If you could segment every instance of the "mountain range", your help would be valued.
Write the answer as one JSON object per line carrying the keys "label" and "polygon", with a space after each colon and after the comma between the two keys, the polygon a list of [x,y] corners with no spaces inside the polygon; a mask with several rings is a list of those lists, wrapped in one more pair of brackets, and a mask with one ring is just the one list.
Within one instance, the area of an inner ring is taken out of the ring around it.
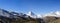
{"label": "mountain range", "polygon": [[0,9],[0,18],[4,19],[5,18],[11,19],[11,20],[15,21],[19,20],[23,22],[26,21],[30,21],[28,22],[33,21],[38,21],[40,23],[48,23],[48,21],[58,19],[60,19],[60,11],[52,12],[42,15],[40,14],[36,14],[30,11],[29,10],[28,14],[21,13],[13,12],[14,11],[10,12],[12,11],[7,11],[3,9]]}
{"label": "mountain range", "polygon": [[[60,11],[52,12],[42,15],[40,14],[36,14],[30,11],[28,12],[29,13],[24,15],[24,13],[19,13],[11,11],[13,12],[9,11],[7,11],[3,9],[0,9],[0,16],[8,17],[20,16],[22,16],[23,18],[23,16],[27,18],[29,16],[32,18],[41,18],[47,16],[51,16],[60,17]],[[15,17],[15,18],[16,18],[17,17]]]}

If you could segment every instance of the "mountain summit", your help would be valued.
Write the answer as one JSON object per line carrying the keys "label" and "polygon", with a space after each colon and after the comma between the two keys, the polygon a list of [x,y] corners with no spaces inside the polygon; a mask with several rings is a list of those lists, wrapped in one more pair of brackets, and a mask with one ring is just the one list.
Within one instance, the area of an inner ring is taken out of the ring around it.
{"label": "mountain summit", "polygon": [[29,11],[28,14],[30,16],[34,16],[35,14],[33,12]]}
{"label": "mountain summit", "polygon": [[37,18],[37,14],[36,16],[33,12],[29,11],[27,15],[31,17],[32,18]]}
{"label": "mountain summit", "polygon": [[36,14],[30,11],[29,11],[27,15],[31,17],[32,18],[42,18],[43,16],[44,15],[38,14]]}

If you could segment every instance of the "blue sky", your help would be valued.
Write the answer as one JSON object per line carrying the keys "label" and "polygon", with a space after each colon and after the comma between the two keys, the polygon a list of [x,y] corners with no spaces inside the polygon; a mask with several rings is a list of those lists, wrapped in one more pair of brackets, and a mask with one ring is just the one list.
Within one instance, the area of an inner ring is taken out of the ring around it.
{"label": "blue sky", "polygon": [[60,11],[60,1],[56,0],[0,0],[0,8],[7,10],[17,11],[20,12],[26,13],[30,11],[31,11],[37,14],[44,14],[50,12],[56,11]]}

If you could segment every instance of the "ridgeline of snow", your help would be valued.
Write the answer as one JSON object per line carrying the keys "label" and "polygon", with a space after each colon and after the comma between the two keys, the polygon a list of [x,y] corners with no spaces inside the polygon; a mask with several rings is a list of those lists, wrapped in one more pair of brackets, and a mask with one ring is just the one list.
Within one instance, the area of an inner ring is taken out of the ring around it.
{"label": "ridgeline of snow", "polygon": [[60,11],[55,11],[57,12],[51,12],[43,15],[39,14],[35,15],[33,12],[29,12],[27,15],[33,18],[40,18],[48,16],[51,16],[60,17]]}
{"label": "ridgeline of snow", "polygon": [[[60,11],[52,12],[42,15],[43,14],[36,14],[30,11],[29,10],[28,14],[23,15],[25,14],[21,13],[11,12],[1,9],[0,10],[0,16],[4,16],[9,17],[15,15],[19,16],[28,17],[30,16],[32,18],[40,18],[48,16],[51,16],[60,17]],[[12,14],[12,15],[11,16],[11,14]]]}
{"label": "ridgeline of snow", "polygon": [[51,16],[60,17],[60,11],[55,11],[57,12],[53,12],[45,14],[44,17],[47,16]]}

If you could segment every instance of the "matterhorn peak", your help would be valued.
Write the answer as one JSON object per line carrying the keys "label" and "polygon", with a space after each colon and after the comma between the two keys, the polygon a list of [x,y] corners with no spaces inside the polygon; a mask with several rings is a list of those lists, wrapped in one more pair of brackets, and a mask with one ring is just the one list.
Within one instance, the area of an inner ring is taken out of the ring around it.
{"label": "matterhorn peak", "polygon": [[30,16],[35,15],[32,11],[29,11],[28,13]]}
{"label": "matterhorn peak", "polygon": [[38,15],[36,15],[31,11],[29,11],[27,15],[33,18],[38,18],[36,16]]}

